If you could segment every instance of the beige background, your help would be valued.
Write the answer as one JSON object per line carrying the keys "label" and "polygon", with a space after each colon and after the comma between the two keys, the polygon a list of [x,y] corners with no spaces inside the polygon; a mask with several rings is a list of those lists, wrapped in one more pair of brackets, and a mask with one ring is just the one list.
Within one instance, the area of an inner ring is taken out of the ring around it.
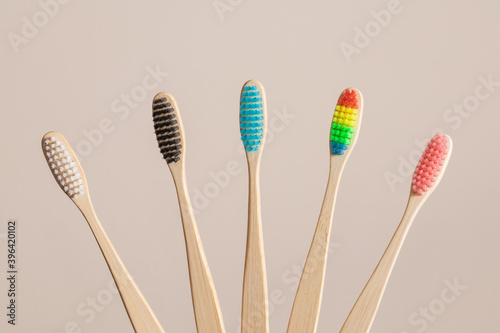
{"label": "beige background", "polygon": [[[80,153],[97,213],[115,246],[168,332],[195,332],[181,224],[172,178],[157,149],[150,114],[151,97],[163,90],[173,93],[179,101],[187,137],[187,178],[192,196],[197,193],[198,224],[218,292],[228,332],[238,332],[246,229],[247,181],[245,159],[239,152],[238,98],[241,85],[249,78],[259,79],[266,87],[273,136],[265,147],[262,164],[262,203],[268,276],[272,300],[271,331],[284,333],[292,304],[298,269],[307,253],[324,193],[328,169],[328,130],[337,96],[345,87],[355,86],[365,94],[365,113],[359,140],[342,179],[334,219],[331,253],[318,332],[337,332],[388,243],[404,210],[410,181],[405,160],[420,154],[420,143],[429,139],[435,129],[441,129],[454,138],[454,153],[443,182],[418,215],[395,268],[372,330],[376,333],[497,332],[500,291],[498,197],[498,134],[500,86],[480,87],[482,78],[500,82],[499,3],[492,1],[337,1],[119,1],[73,0],[51,8],[50,19],[36,0],[6,1],[0,3],[1,29],[1,187],[0,236],[5,237],[7,218],[19,219],[19,293],[18,326],[8,327],[2,310],[0,332],[80,332],[64,327],[75,322],[81,332],[133,332],[118,296],[110,291],[110,275],[83,217],[56,185],[41,154],[40,139],[49,130],[61,131]],[[5,272],[6,243],[0,240],[0,309],[7,303]],[[88,155],[89,142],[84,133],[103,125],[106,132]],[[228,163],[237,169],[227,182],[217,186],[211,176],[225,170]],[[371,11],[387,13],[392,10],[390,23],[378,24]],[[455,281],[466,288],[455,297],[445,288]],[[89,312],[88,298],[97,298],[105,305]],[[348,58],[340,50],[348,44],[359,49]],[[132,93],[136,99],[128,107],[119,99]],[[41,26],[35,31],[22,30],[33,19]],[[465,103],[470,111],[457,113],[451,108]],[[369,41],[354,36],[368,27]],[[431,307],[427,320],[414,312]],[[156,81],[148,76],[148,70],[161,72]],[[207,190],[211,197],[208,204],[199,195]],[[390,187],[387,176],[401,177]],[[443,292],[450,304],[441,302]]]}

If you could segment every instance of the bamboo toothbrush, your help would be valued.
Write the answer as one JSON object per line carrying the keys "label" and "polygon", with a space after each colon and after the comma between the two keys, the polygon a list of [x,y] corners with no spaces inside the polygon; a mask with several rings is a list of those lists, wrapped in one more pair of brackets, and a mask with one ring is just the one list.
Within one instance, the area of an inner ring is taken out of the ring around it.
{"label": "bamboo toothbrush", "polygon": [[155,96],[153,102],[153,120],[159,148],[171,171],[177,192],[184,232],[188,262],[193,305],[197,329],[201,333],[212,333],[225,332],[222,316],[213,281],[209,269],[197,227],[186,183],[184,166],[185,158],[185,139],[179,110],[175,99],[169,94],[162,92]]}
{"label": "bamboo toothbrush", "polygon": [[240,131],[246,154],[249,174],[248,217],[247,242],[243,285],[241,333],[269,333],[268,294],[261,217],[260,190],[259,178],[260,162],[266,131],[266,107],[265,92],[261,83],[252,79],[244,84],[240,97]]}
{"label": "bamboo toothbrush", "polygon": [[49,132],[42,138],[42,148],[48,164],[58,184],[79,209],[87,221],[100,248],[117,286],[124,305],[130,320],[136,333],[160,333],[164,332],[158,320],[121,260],[105,232],[96,215],[90,199],[86,178],[80,164],[68,142],[59,132]]}
{"label": "bamboo toothbrush", "polygon": [[330,134],[330,166],[329,177],[325,195],[316,229],[304,267],[297,291],[288,325],[287,333],[311,333],[316,332],[321,305],[331,228],[336,195],[341,175],[347,160],[355,145],[359,132],[361,122],[363,102],[361,93],[357,89],[348,88],[342,92],[335,109]]}
{"label": "bamboo toothbrush", "polygon": [[341,329],[340,333],[369,333],[391,273],[407,234],[415,217],[422,206],[427,199],[437,187],[442,178],[450,158],[452,150],[452,142],[450,136],[437,134],[431,140],[428,144],[417,166],[414,174],[409,198],[405,212],[399,226],[372,275],[364,288]]}

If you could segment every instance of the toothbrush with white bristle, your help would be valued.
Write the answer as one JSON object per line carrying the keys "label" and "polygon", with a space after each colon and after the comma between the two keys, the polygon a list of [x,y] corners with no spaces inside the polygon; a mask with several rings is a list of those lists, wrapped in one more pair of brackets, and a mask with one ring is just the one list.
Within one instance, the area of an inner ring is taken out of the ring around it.
{"label": "toothbrush with white bristle", "polygon": [[246,153],[249,177],[247,242],[243,285],[241,333],[269,333],[269,326],[268,295],[261,216],[260,185],[259,181],[260,163],[266,132],[266,103],[264,87],[259,81],[251,80],[244,84],[240,96],[240,113],[239,111],[241,137]]}
{"label": "toothbrush with white bristle", "polygon": [[152,108],[154,127],[160,151],[170,170],[176,187],[184,232],[191,288],[192,299],[197,329],[201,333],[225,333],[221,310],[214,285],[200,237],[189,195],[186,181],[184,164],[185,160],[185,140],[182,122],[178,106],[172,95],[163,92],[157,94],[154,98]]}
{"label": "toothbrush with white bristle", "polygon": [[408,232],[419,210],[427,199],[437,187],[442,178],[450,158],[452,150],[452,142],[450,136],[437,134],[429,142],[414,172],[411,190],[405,213],[395,233],[372,275],[357,300],[339,333],[369,333],[378,309],[393,268]]}
{"label": "toothbrush with white bristle", "polygon": [[353,149],[358,137],[362,115],[363,101],[361,93],[357,89],[349,88],[342,92],[335,108],[330,130],[330,167],[328,183],[316,229],[304,267],[296,294],[288,326],[287,333],[312,333],[316,332],[319,316],[323,291],[333,214],[339,182],[348,158]]}
{"label": "toothbrush with white bristle", "polygon": [[79,209],[87,221],[92,231],[110,270],[118,289],[129,318],[136,333],[165,333],[155,315],[124,265],[110,241],[96,215],[90,199],[86,178],[74,152],[67,141],[59,132],[49,132],[42,138],[42,147],[45,157],[54,177],[61,188]]}

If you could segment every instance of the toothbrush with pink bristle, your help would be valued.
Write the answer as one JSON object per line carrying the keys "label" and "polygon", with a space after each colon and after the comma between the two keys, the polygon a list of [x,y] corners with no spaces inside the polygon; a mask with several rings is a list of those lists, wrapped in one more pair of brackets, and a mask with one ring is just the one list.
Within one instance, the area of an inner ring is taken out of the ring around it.
{"label": "toothbrush with pink bristle", "polygon": [[442,178],[450,158],[452,150],[452,142],[450,136],[438,134],[431,139],[422,155],[414,173],[409,199],[404,215],[401,222],[382,257],[373,273],[352,309],[343,326],[339,333],[366,333],[370,331],[373,322],[389,279],[393,268],[408,232],[416,215],[424,203],[438,185]]}

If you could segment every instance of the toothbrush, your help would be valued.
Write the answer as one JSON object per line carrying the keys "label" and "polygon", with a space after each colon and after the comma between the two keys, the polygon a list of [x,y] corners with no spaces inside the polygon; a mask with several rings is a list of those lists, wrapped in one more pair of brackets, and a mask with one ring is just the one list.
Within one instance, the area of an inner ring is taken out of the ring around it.
{"label": "toothbrush", "polygon": [[162,92],[155,96],[153,102],[153,116],[154,126],[159,148],[171,172],[177,192],[184,232],[188,262],[193,305],[197,329],[201,333],[210,333],[225,332],[221,311],[215,289],[197,227],[186,183],[184,166],[185,158],[185,141],[182,123],[178,107],[174,98],[169,94]]}
{"label": "toothbrush", "polygon": [[249,174],[248,217],[247,242],[243,285],[241,329],[241,333],[269,333],[268,295],[261,217],[260,190],[259,179],[260,161],[266,133],[266,102],[264,88],[260,82],[251,79],[243,85],[240,97],[240,127],[241,137],[246,153]]}
{"label": "toothbrush", "polygon": [[90,199],[86,178],[74,152],[67,141],[59,132],[49,132],[42,138],[42,147],[44,155],[55,178],[60,187],[79,209],[87,221],[100,248],[117,286],[124,305],[135,332],[140,333],[163,333],[164,331],[155,315],[124,265],[110,241],[96,215]]}
{"label": "toothbrush", "polygon": [[330,132],[330,166],[329,177],[325,195],[316,229],[304,267],[297,291],[288,325],[287,333],[311,333],[316,332],[321,305],[331,228],[337,190],[344,166],[355,145],[359,132],[362,115],[363,100],[360,91],[349,87],[341,93],[335,110]]}
{"label": "toothbrush", "polygon": [[410,194],[406,209],[400,224],[372,275],[364,288],[341,329],[340,333],[369,333],[391,273],[407,234],[416,215],[424,203],[438,185],[442,178],[450,158],[452,150],[452,142],[450,136],[437,134],[429,142],[418,164],[414,173]]}

